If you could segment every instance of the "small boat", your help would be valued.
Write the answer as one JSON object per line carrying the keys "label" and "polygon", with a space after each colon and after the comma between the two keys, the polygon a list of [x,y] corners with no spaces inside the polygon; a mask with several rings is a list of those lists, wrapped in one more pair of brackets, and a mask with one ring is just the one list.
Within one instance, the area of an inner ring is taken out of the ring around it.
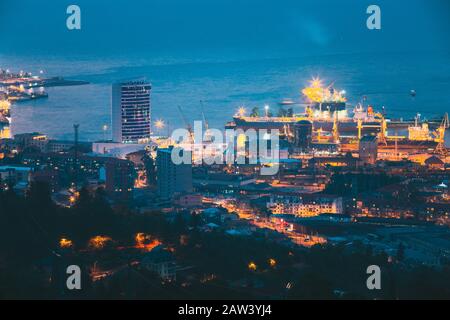
{"label": "small boat", "polygon": [[279,105],[292,105],[296,103],[291,99],[285,98],[287,99],[283,99],[280,103],[279,101]]}
{"label": "small boat", "polygon": [[417,93],[416,92],[415,90],[411,90],[410,93],[411,96],[414,97],[415,97]]}

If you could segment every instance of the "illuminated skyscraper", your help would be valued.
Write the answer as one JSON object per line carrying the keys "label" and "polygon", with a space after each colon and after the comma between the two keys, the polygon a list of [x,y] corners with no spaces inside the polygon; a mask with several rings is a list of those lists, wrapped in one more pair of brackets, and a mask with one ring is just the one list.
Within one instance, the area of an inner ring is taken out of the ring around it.
{"label": "illuminated skyscraper", "polygon": [[112,136],[114,142],[125,143],[137,143],[150,138],[151,113],[150,102],[150,98],[151,84],[143,80],[135,80],[137,81],[122,82],[113,84],[112,89]]}

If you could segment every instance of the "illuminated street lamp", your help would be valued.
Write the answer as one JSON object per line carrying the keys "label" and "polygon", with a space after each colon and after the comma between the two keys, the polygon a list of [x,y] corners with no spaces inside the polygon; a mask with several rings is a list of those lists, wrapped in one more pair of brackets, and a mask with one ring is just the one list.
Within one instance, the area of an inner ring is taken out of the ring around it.
{"label": "illuminated street lamp", "polygon": [[103,140],[106,141],[106,133],[108,129],[108,127],[105,123],[102,128],[103,132]]}
{"label": "illuminated street lamp", "polygon": [[248,269],[251,271],[256,271],[257,267],[257,266],[254,262],[250,262],[248,265]]}
{"label": "illuminated street lamp", "polygon": [[269,258],[269,264],[271,267],[275,267],[277,263],[275,259],[271,258],[270,260]]}
{"label": "illuminated street lamp", "polygon": [[240,107],[238,110],[238,115],[242,117],[245,116],[246,110],[244,107]]}
{"label": "illuminated street lamp", "polygon": [[68,248],[72,247],[73,244],[71,240],[65,238],[61,238],[59,242],[60,249],[61,248]]}
{"label": "illuminated street lamp", "polygon": [[313,77],[313,78],[310,82],[311,87],[316,88],[321,88],[322,86],[322,80],[318,77]]}
{"label": "illuminated street lamp", "polygon": [[155,127],[158,129],[163,129],[165,126],[165,124],[163,120],[161,119],[157,120],[155,123]]}

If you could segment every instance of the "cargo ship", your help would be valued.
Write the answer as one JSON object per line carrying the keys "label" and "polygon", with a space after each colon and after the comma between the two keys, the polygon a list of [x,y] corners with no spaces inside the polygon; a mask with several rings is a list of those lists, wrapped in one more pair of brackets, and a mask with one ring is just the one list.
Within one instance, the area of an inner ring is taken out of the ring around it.
{"label": "cargo ship", "polygon": [[25,90],[10,90],[8,93],[8,100],[12,102],[23,102],[31,100],[41,99],[44,98],[48,98],[48,94],[44,91],[43,87],[37,91],[33,90],[32,88]]}
{"label": "cargo ship", "polygon": [[265,116],[246,115],[245,109],[241,108],[235,115],[232,122],[227,123],[226,128],[245,129],[277,129],[290,132],[295,124],[301,121],[307,121],[311,122],[314,130],[323,132],[325,136],[328,131],[330,133],[338,128],[340,135],[345,136],[355,136],[367,134],[376,134],[380,132],[387,121],[382,113],[375,112],[373,106],[363,106],[361,103],[352,108],[348,106],[344,90],[336,90],[332,85],[328,86],[323,86],[320,79],[313,79],[308,87],[304,88],[301,92],[303,96],[305,108],[303,112],[295,114],[272,117],[267,112]]}
{"label": "cargo ship", "polygon": [[[400,160],[410,157],[421,159],[432,154],[446,155],[450,152],[446,147],[445,141],[446,131],[450,126],[447,113],[442,119],[422,120],[418,114],[414,119],[406,120],[398,120],[386,118],[383,107],[381,112],[376,112],[372,106],[359,103],[355,106],[350,106],[347,102],[344,90],[335,90],[332,85],[324,87],[319,79],[313,79],[310,85],[301,91],[304,101],[304,109],[299,113],[294,113],[291,106],[286,112],[281,105],[279,115],[273,118],[266,105],[264,115],[259,115],[259,110],[255,107],[250,115],[246,115],[246,111],[242,106],[238,111],[231,122],[227,123],[225,128],[245,131],[249,129],[258,130],[262,129],[269,130],[278,129],[281,138],[290,143],[293,151],[299,156],[311,156],[308,152],[312,150],[323,154],[334,154],[338,152],[354,154],[358,154],[360,142],[366,136],[376,137],[379,159]],[[245,142],[247,138],[242,136],[238,141]]]}

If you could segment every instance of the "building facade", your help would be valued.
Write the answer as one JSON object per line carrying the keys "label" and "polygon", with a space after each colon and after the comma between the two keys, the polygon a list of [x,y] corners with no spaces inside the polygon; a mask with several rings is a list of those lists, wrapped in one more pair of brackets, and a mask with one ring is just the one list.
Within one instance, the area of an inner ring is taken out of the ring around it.
{"label": "building facade", "polygon": [[362,137],[359,142],[359,156],[362,162],[368,164],[375,164],[377,160],[378,154],[378,140],[376,136],[371,136],[367,135]]}
{"label": "building facade", "polygon": [[[165,149],[158,149],[156,161],[157,179],[157,185],[158,195],[163,199],[170,200],[177,194],[189,193],[193,191],[192,182],[192,163],[174,164],[171,158],[172,147]],[[184,150],[180,150],[180,152],[188,152],[191,159],[192,159],[191,152]]]}
{"label": "building facade", "polygon": [[116,199],[121,200],[127,201],[131,198],[131,194],[134,186],[135,176],[134,167],[133,163],[127,160],[116,159],[112,159],[105,163],[105,169],[106,179],[105,183],[106,191]]}
{"label": "building facade", "polygon": [[112,91],[112,136],[114,142],[123,143],[137,143],[149,140],[151,131],[151,113],[150,98],[151,86],[148,82],[141,80],[136,81],[122,82],[113,84]]}
{"label": "building facade", "polygon": [[295,127],[295,147],[299,148],[300,150],[305,151],[309,149],[312,142],[312,136],[313,126],[311,122],[306,120],[303,120],[296,123],[294,129]]}
{"label": "building facade", "polygon": [[267,204],[267,208],[274,214],[289,214],[301,217],[315,217],[325,213],[332,214],[343,214],[343,201],[341,197],[327,196],[323,195],[317,196],[306,195],[298,196],[283,196],[279,195],[277,196],[272,196]]}

